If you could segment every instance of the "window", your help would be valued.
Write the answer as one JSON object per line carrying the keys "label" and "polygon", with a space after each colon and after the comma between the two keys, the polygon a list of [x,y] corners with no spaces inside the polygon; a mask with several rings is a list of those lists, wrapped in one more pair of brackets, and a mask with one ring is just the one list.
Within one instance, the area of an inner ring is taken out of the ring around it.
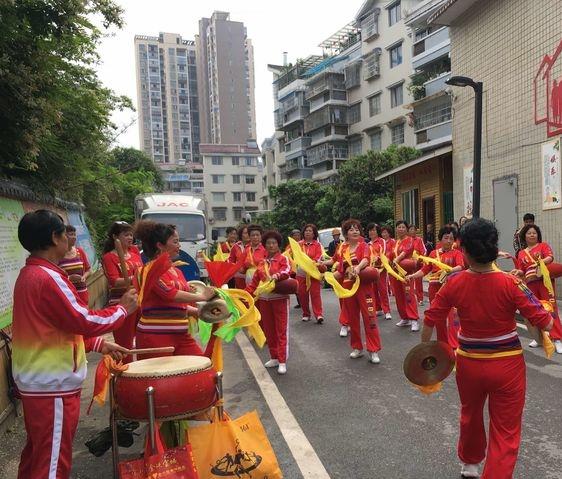
{"label": "window", "polygon": [[212,200],[216,202],[225,202],[225,192],[212,192]]}
{"label": "window", "polygon": [[245,160],[245,165],[248,166],[256,166],[256,159],[252,157],[246,157]]}
{"label": "window", "polygon": [[413,189],[402,193],[402,197],[403,219],[409,223],[407,224],[412,224],[419,225],[419,214],[418,193],[418,189]]}
{"label": "window", "polygon": [[403,101],[403,84],[401,83],[402,84],[390,88],[391,100],[391,108],[398,107],[396,106],[402,105]]}
{"label": "window", "polygon": [[226,221],[226,208],[212,208],[213,216],[215,220],[220,221]]}
{"label": "window", "polygon": [[233,201],[236,202],[241,202],[242,200],[242,193],[240,192],[233,192]]}
{"label": "window", "polygon": [[377,48],[364,56],[363,60],[364,68],[363,79],[368,80],[372,78],[380,76],[380,67],[379,63],[381,50]]}
{"label": "window", "polygon": [[370,146],[371,150],[376,151],[382,151],[381,132],[382,131],[378,130],[369,135],[370,141]]}
{"label": "window", "polygon": [[354,157],[362,154],[362,140],[363,139],[359,138],[349,142],[349,158]]}
{"label": "window", "polygon": [[390,68],[394,68],[402,63],[402,43],[399,44],[389,49],[390,59]]}
{"label": "window", "polygon": [[234,220],[237,221],[241,221],[242,219],[243,208],[236,207],[234,209],[233,207],[233,212]]}
{"label": "window", "polygon": [[361,102],[355,104],[350,106],[348,112],[348,116],[349,124],[353,124],[358,122],[361,121]]}
{"label": "window", "polygon": [[345,68],[345,86],[347,90],[360,85],[361,81],[360,73],[361,73],[361,62],[357,62],[350,65]]}
{"label": "window", "polygon": [[240,175],[232,175],[232,180],[233,184],[240,184]]}
{"label": "window", "polygon": [[401,20],[401,4],[400,2],[396,2],[395,4],[388,8],[389,20],[389,26],[393,25]]}
{"label": "window", "polygon": [[369,116],[371,117],[381,113],[381,93],[378,93],[369,98],[368,97],[369,109]]}
{"label": "window", "polygon": [[211,175],[212,177],[212,183],[215,184],[223,184],[224,182],[225,175]]}
{"label": "window", "polygon": [[214,156],[212,158],[212,165],[219,166],[223,165],[223,161],[222,157]]}
{"label": "window", "polygon": [[240,158],[238,157],[232,157],[232,165],[235,166],[239,166],[240,162]]}
{"label": "window", "polygon": [[256,200],[256,193],[254,192],[246,192],[246,200],[251,202],[255,202]]}
{"label": "window", "polygon": [[404,123],[399,123],[401,124],[396,125],[391,128],[391,140],[392,144],[396,144],[396,145],[405,143],[404,142]]}
{"label": "window", "polygon": [[372,37],[378,34],[378,12],[372,12],[368,16],[361,20],[361,36],[363,41],[366,41]]}
{"label": "window", "polygon": [[253,175],[245,175],[245,183],[248,184],[255,184],[255,176]]}

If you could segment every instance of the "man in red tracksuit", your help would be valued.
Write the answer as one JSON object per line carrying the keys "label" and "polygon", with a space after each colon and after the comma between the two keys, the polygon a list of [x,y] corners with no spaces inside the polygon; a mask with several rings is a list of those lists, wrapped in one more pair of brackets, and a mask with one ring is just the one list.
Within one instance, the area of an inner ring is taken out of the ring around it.
{"label": "man in red tracksuit", "polygon": [[86,351],[95,351],[113,355],[119,359],[126,350],[115,344],[106,342],[99,336],[119,327],[136,306],[136,292],[126,291],[119,304],[99,311],[89,311],[64,271],[57,266],[65,254],[68,245],[63,219],[57,214],[46,209],[25,214],[18,227],[18,237],[23,247],[31,253],[15,284],[13,310],[13,375],[23,404],[27,441],[20,460],[18,479],[66,479],[70,476],[72,457],[72,444],[79,417],[81,388],[86,375]]}
{"label": "man in red tracksuit", "polygon": [[[322,281],[313,278],[309,278],[310,289],[307,289],[307,274],[301,268],[297,269],[298,293],[299,301],[302,308],[302,321],[309,321],[311,316],[310,307],[310,303],[312,303],[312,309],[318,325],[323,323],[323,309],[321,295]],[[320,261],[323,253],[322,246],[318,240],[318,231],[316,226],[312,224],[307,224],[303,229],[303,235],[304,239],[299,242],[300,247],[306,255],[316,262]]]}
{"label": "man in red tracksuit", "polygon": [[[261,325],[265,335],[270,353],[271,359],[264,364],[268,368],[278,367],[278,374],[285,374],[289,348],[288,327],[289,294],[279,294],[274,292],[261,295],[257,301],[256,305],[261,315]],[[259,263],[250,283],[246,289],[249,293],[253,294],[261,281],[273,279],[277,282],[287,280],[291,272],[291,268],[287,258],[280,252],[280,246],[282,239],[281,235],[275,231],[267,231],[262,238],[262,242],[267,252],[267,256]]]}

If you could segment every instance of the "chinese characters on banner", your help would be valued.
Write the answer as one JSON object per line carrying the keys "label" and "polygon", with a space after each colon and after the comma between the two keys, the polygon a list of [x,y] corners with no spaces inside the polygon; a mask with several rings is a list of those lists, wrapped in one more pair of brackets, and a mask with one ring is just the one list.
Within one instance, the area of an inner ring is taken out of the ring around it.
{"label": "chinese characters on banner", "polygon": [[464,195],[464,205],[463,216],[466,216],[468,218],[472,218],[473,202],[473,165],[464,167],[463,175]]}
{"label": "chinese characters on banner", "polygon": [[542,144],[542,209],[546,210],[562,208],[562,204],[561,200],[562,194],[561,171],[560,142],[560,138]]}

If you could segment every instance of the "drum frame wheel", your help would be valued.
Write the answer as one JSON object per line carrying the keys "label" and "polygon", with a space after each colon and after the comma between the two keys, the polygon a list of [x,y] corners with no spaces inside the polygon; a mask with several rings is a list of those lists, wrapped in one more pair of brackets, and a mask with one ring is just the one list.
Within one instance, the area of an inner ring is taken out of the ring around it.
{"label": "drum frame wheel", "polygon": [[[112,435],[112,451],[113,473],[113,479],[119,479],[119,475],[118,466],[120,461],[117,431],[117,421],[119,416],[115,399],[115,383],[116,377],[112,373],[109,386],[110,404],[110,412],[109,423]],[[154,403],[154,388],[150,385],[145,392],[147,397],[148,411],[148,430],[151,450],[154,454],[155,448],[155,443],[156,423]],[[219,370],[216,374],[216,380],[217,400],[214,404],[217,408],[219,420],[223,420],[224,411],[223,404],[223,373]],[[176,420],[187,419],[193,416],[189,415]]]}

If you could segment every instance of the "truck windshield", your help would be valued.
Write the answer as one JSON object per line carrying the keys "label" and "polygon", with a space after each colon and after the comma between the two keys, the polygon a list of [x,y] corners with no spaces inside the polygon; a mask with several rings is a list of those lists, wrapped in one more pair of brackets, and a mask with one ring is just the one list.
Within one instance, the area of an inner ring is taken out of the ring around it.
{"label": "truck windshield", "polygon": [[142,219],[148,219],[160,223],[175,225],[181,241],[197,241],[205,239],[205,226],[204,217],[200,215],[190,214],[155,213],[143,215]]}

